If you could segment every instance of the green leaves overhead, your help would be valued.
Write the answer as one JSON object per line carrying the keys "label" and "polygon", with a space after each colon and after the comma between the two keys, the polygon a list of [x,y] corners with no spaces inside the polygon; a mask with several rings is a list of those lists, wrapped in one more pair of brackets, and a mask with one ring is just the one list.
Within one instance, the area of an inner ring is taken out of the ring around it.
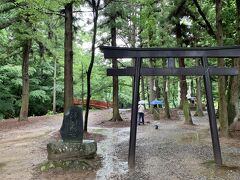
{"label": "green leaves overhead", "polygon": [[[64,55],[63,51],[64,39],[64,5],[73,1],[75,18],[74,26],[76,26],[74,34],[74,50],[73,54],[74,60],[74,96],[79,99],[82,94],[86,95],[86,73],[90,60],[90,52],[89,48],[91,40],[91,34],[90,30],[92,26],[91,18],[91,8],[85,4],[86,1],[54,0],[49,1],[43,0],[1,0],[0,9],[0,90],[0,117],[12,117],[18,115],[21,93],[21,75],[22,43],[28,39],[32,39],[32,46],[30,54],[30,68],[29,72],[30,80],[30,114],[43,114],[52,108],[51,102],[52,98],[54,64],[54,60],[57,60],[57,95],[58,109],[60,110],[63,103],[63,81],[64,73],[63,64]],[[203,1],[197,0],[199,6],[206,19],[203,18],[194,1],[178,0],[164,0],[160,1],[152,0],[116,0],[112,1],[101,1],[101,7],[105,7],[99,11],[99,18],[97,44],[109,45],[111,41],[110,29],[116,26],[117,32],[117,46],[142,47],[176,47],[176,23],[180,22],[182,33],[182,41],[185,46],[213,46],[217,43],[214,34],[216,30],[215,16],[215,6],[213,1]],[[92,99],[112,101],[112,78],[106,76],[106,68],[111,66],[110,60],[105,60],[98,50],[96,56],[96,61],[93,68],[92,83]],[[223,1],[223,19],[224,41],[224,45],[234,45],[236,41],[238,32],[236,26],[236,0]],[[131,102],[131,78],[121,77],[119,81],[120,87],[120,93],[119,97],[124,106]],[[177,79],[174,79],[174,86],[170,91],[175,99],[177,96]],[[132,66],[131,61],[122,64],[118,63],[119,67]],[[144,60],[144,65],[148,66],[148,61]],[[191,66],[193,62],[189,61],[187,65]],[[213,32],[211,35],[209,26],[210,25]],[[85,23],[79,23],[80,18]],[[207,26],[206,18],[210,24]]]}

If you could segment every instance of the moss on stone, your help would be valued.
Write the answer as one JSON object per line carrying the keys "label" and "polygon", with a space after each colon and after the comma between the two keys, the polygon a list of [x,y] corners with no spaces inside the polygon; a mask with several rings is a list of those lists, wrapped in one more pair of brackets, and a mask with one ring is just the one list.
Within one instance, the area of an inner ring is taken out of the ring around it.
{"label": "moss on stone", "polygon": [[80,159],[80,160],[73,159],[75,160],[50,160],[39,165],[39,169],[41,172],[45,172],[56,169],[68,170],[72,169],[77,170],[97,170],[101,165],[101,159],[98,157],[94,158],[96,159],[89,160],[85,159],[87,160]]}
{"label": "moss on stone", "polygon": [[94,158],[96,154],[97,148],[97,143],[93,140],[83,140],[83,142],[82,143],[64,142],[60,141],[47,144],[48,158],[50,160],[59,160],[78,159],[83,159]]}

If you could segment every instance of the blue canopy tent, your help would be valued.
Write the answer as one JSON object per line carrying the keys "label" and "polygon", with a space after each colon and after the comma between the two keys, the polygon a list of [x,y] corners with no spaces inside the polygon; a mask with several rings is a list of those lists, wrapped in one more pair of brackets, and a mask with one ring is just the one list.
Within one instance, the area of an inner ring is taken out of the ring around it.
{"label": "blue canopy tent", "polygon": [[164,101],[162,100],[154,100],[150,102],[150,105],[162,105],[163,106],[164,105]]}
{"label": "blue canopy tent", "polygon": [[150,102],[150,105],[154,105],[152,106],[157,107],[162,108],[164,105],[164,101],[162,100],[154,100]]}

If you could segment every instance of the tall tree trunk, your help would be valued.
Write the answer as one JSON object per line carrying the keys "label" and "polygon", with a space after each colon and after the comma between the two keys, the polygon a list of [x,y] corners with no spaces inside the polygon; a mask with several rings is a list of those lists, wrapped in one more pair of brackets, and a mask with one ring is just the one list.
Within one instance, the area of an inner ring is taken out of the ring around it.
{"label": "tall tree trunk", "polygon": [[72,3],[68,3],[70,4],[65,5],[65,32],[64,51],[64,112],[71,106],[73,105],[73,49],[72,45],[73,39],[73,33],[72,28],[73,20]]}
{"label": "tall tree trunk", "polygon": [[[155,77],[153,76],[149,76],[149,98],[150,102],[156,99],[157,97],[156,91],[157,87],[156,89]],[[150,59],[150,67],[155,67],[155,61],[152,59]]]}
{"label": "tall tree trunk", "polygon": [[196,108],[195,116],[204,116],[203,112],[202,99],[202,89],[201,85],[202,81],[202,77],[197,77],[196,80],[197,89],[196,87],[197,91],[196,89],[196,97],[197,101]]}
{"label": "tall tree trunk", "polygon": [[45,52],[45,48],[43,44],[44,43],[38,42],[39,48],[39,55],[41,60],[40,63],[40,74],[42,77],[43,73],[44,66],[45,60],[44,54]]}
{"label": "tall tree trunk", "polygon": [[147,89],[147,96],[148,108],[150,108],[150,96],[149,87],[150,87],[149,83],[149,79],[147,76],[146,81],[146,85],[147,83],[146,89],[147,87],[146,91]]}
{"label": "tall tree trunk", "polygon": [[[193,125],[192,119],[190,111],[190,106],[186,96],[187,96],[187,92],[188,88],[187,87],[186,76],[180,76],[180,87],[181,99],[183,111],[185,119],[185,124]],[[179,58],[179,67],[185,67],[184,58]]]}
{"label": "tall tree trunk", "polygon": [[[237,76],[231,76],[230,79],[228,93],[228,104],[227,108],[228,116],[228,125],[230,125],[234,122],[238,120],[239,112],[239,93],[239,75]],[[235,58],[234,60],[233,58],[232,66],[239,69],[239,59]]]}
{"label": "tall tree trunk", "polygon": [[171,103],[172,101],[174,108],[177,108],[177,106],[176,102],[178,102],[178,94],[175,93],[176,88],[178,91],[179,83],[173,83],[171,82],[176,80],[174,79],[176,78],[171,78],[170,76],[168,80],[170,80],[168,81],[172,83],[172,88],[170,90],[170,84],[169,82],[168,84],[169,96],[172,97]]}
{"label": "tall tree trunk", "polygon": [[[149,77],[148,85],[149,99],[149,106],[151,102],[151,101],[155,100],[157,96],[156,95],[155,81],[154,76],[149,76],[148,79]],[[153,106],[150,106],[150,112],[153,113]]]}
{"label": "tall tree trunk", "polygon": [[[240,82],[239,84],[240,76],[240,75],[236,76],[231,76],[230,79],[228,95],[228,124],[230,125],[234,122],[238,121],[239,119],[239,88]],[[240,45],[240,1],[238,0],[236,0],[236,19],[237,17],[236,26],[236,32],[237,32],[235,44],[238,45]],[[234,58],[232,64],[233,64],[232,66],[239,69],[240,71],[240,58]]]}
{"label": "tall tree trunk", "polygon": [[23,55],[22,72],[22,101],[21,108],[19,116],[19,121],[27,120],[28,118],[29,100],[29,76],[28,72],[29,68],[29,58],[31,47],[31,40],[26,40],[23,44]]}
{"label": "tall tree trunk", "polygon": [[[196,107],[196,111],[194,115],[197,116],[204,116],[203,112],[202,99],[202,77],[197,77],[196,80],[196,100],[197,98]],[[198,58],[196,61],[196,65],[199,66],[200,64]]]}
{"label": "tall tree trunk", "polygon": [[156,91],[155,89],[156,93],[156,98],[159,99],[161,98],[161,90],[159,86],[159,83],[160,79],[157,75],[155,78],[155,85]]}
{"label": "tall tree trunk", "polygon": [[165,116],[169,119],[171,118],[170,114],[170,110],[168,98],[168,89],[167,85],[168,87],[167,81],[167,77],[165,76],[162,78],[164,79],[163,86],[163,94],[165,106],[164,108],[165,112]]}
{"label": "tall tree trunk", "polygon": [[96,0],[98,1],[96,3],[95,0],[93,0],[91,1],[92,5],[93,21],[94,25],[93,30],[92,42],[91,53],[91,60],[88,68],[87,75],[87,96],[86,107],[85,118],[84,127],[84,131],[87,132],[88,118],[90,106],[91,92],[91,75],[95,59],[95,46],[96,40],[97,28],[98,14],[98,10],[100,2],[100,0]]}
{"label": "tall tree trunk", "polygon": [[[163,94],[165,106],[164,108],[165,112],[165,116],[169,119],[171,118],[170,113],[170,109],[168,99],[168,87],[167,78],[165,75],[163,78]],[[166,67],[167,63],[166,64],[166,59],[163,59],[163,65],[161,66]]]}
{"label": "tall tree trunk", "polygon": [[56,114],[56,80],[57,76],[56,78],[57,70],[57,60],[55,56],[54,59],[54,70],[53,85],[53,114]]}
{"label": "tall tree trunk", "polygon": [[82,110],[84,110],[84,71],[83,67],[84,69],[83,64],[81,61],[82,69],[81,74],[82,78],[81,76],[82,84],[82,90],[81,94],[82,98],[81,96],[82,101],[81,99],[82,103]]}
{"label": "tall tree trunk", "polygon": [[141,98],[142,100],[146,100],[145,93],[145,87],[144,76],[141,76]]}
{"label": "tall tree trunk", "polygon": [[[147,80],[148,79],[143,76],[141,76],[141,98],[142,100],[146,100],[149,98],[147,97],[146,99],[145,92],[145,80],[147,85],[148,84]],[[143,43],[141,33],[142,32],[141,27],[139,27],[139,31],[137,31],[137,36],[139,39],[139,44],[140,42],[139,47],[141,48],[143,47]],[[140,4],[140,12],[142,8],[142,7]],[[140,19],[140,16],[139,17]]]}
{"label": "tall tree trunk", "polygon": [[[187,92],[188,88],[187,87],[186,76],[180,76],[180,96],[181,100],[180,103],[180,107],[182,106],[183,111],[184,113],[185,121],[184,123],[186,124],[193,125],[192,119],[190,111],[190,106],[187,99]],[[182,32],[180,23],[179,21],[176,25],[176,32],[177,44],[180,46],[182,46],[181,37],[182,39]],[[184,58],[179,58],[179,67],[185,67]]]}
{"label": "tall tree trunk", "polygon": [[[112,121],[123,121],[123,120],[120,115],[119,110],[119,102],[118,95],[119,89],[118,76],[114,76],[112,77],[113,79],[113,116],[111,120]],[[116,17],[114,16],[110,18],[112,19],[112,21],[114,25],[112,26],[115,26],[111,28],[111,40],[112,40],[111,44],[114,48],[115,47],[117,46],[116,41],[116,33],[117,35],[115,24],[116,23],[115,21]],[[118,68],[117,60],[118,59],[114,58],[112,60],[112,67],[114,68]]]}
{"label": "tall tree trunk", "polygon": [[[182,36],[182,32],[180,23],[177,23],[176,26],[176,33],[177,43],[181,48],[182,46],[182,39],[181,41]],[[182,86],[185,84],[182,84],[182,79],[185,80],[183,79],[187,80],[186,79],[184,76],[180,76],[180,83],[179,81],[180,86],[179,84],[180,90],[180,103],[179,108],[182,109],[183,109],[183,106],[184,98],[182,98],[183,95],[182,94],[184,93],[182,89]],[[180,61],[185,61],[180,59],[179,60],[179,67],[180,65]],[[187,96],[187,93],[186,94]]]}
{"label": "tall tree trunk", "polygon": [[[225,137],[229,136],[228,135],[228,117],[227,108],[226,89],[226,80],[225,76],[219,76],[218,84],[219,98],[219,114],[220,130],[220,134]],[[223,35],[222,16],[222,0],[216,0],[216,18],[217,38],[217,42],[218,46],[223,46]],[[220,67],[224,67],[225,65],[224,59],[223,58],[219,58],[218,61],[218,66]]]}

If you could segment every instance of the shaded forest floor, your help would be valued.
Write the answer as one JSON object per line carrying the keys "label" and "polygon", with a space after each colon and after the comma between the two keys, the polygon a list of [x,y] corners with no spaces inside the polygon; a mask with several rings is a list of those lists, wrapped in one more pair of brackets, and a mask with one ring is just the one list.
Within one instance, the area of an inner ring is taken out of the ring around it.
{"label": "shaded forest floor", "polygon": [[[15,119],[0,121],[0,179],[72,179],[98,179],[102,180],[109,179],[199,179],[239,179],[240,175],[240,138],[228,139],[224,138],[220,138],[224,167],[216,167],[213,162],[213,156],[208,122],[206,114],[203,118],[194,117],[194,126],[188,126],[183,124],[183,116],[181,112],[174,110],[172,113],[173,117],[172,120],[165,120],[162,116],[161,119],[155,122],[150,114],[146,114],[145,125],[138,126],[136,154],[136,167],[135,171],[129,171],[127,164],[129,136],[130,114],[130,110],[121,110],[121,114],[124,120],[123,122],[112,122],[108,121],[111,117],[111,110],[99,110],[90,112],[89,125],[89,134],[86,135],[87,138],[95,139],[98,143],[98,149],[97,153],[102,162],[102,167],[95,171],[84,171],[55,169],[44,173],[40,171],[39,164],[47,161],[47,154],[46,147],[47,143],[59,138],[59,131],[62,121],[62,115],[31,117],[28,122],[19,122]],[[155,129],[156,124],[159,128]]]}

